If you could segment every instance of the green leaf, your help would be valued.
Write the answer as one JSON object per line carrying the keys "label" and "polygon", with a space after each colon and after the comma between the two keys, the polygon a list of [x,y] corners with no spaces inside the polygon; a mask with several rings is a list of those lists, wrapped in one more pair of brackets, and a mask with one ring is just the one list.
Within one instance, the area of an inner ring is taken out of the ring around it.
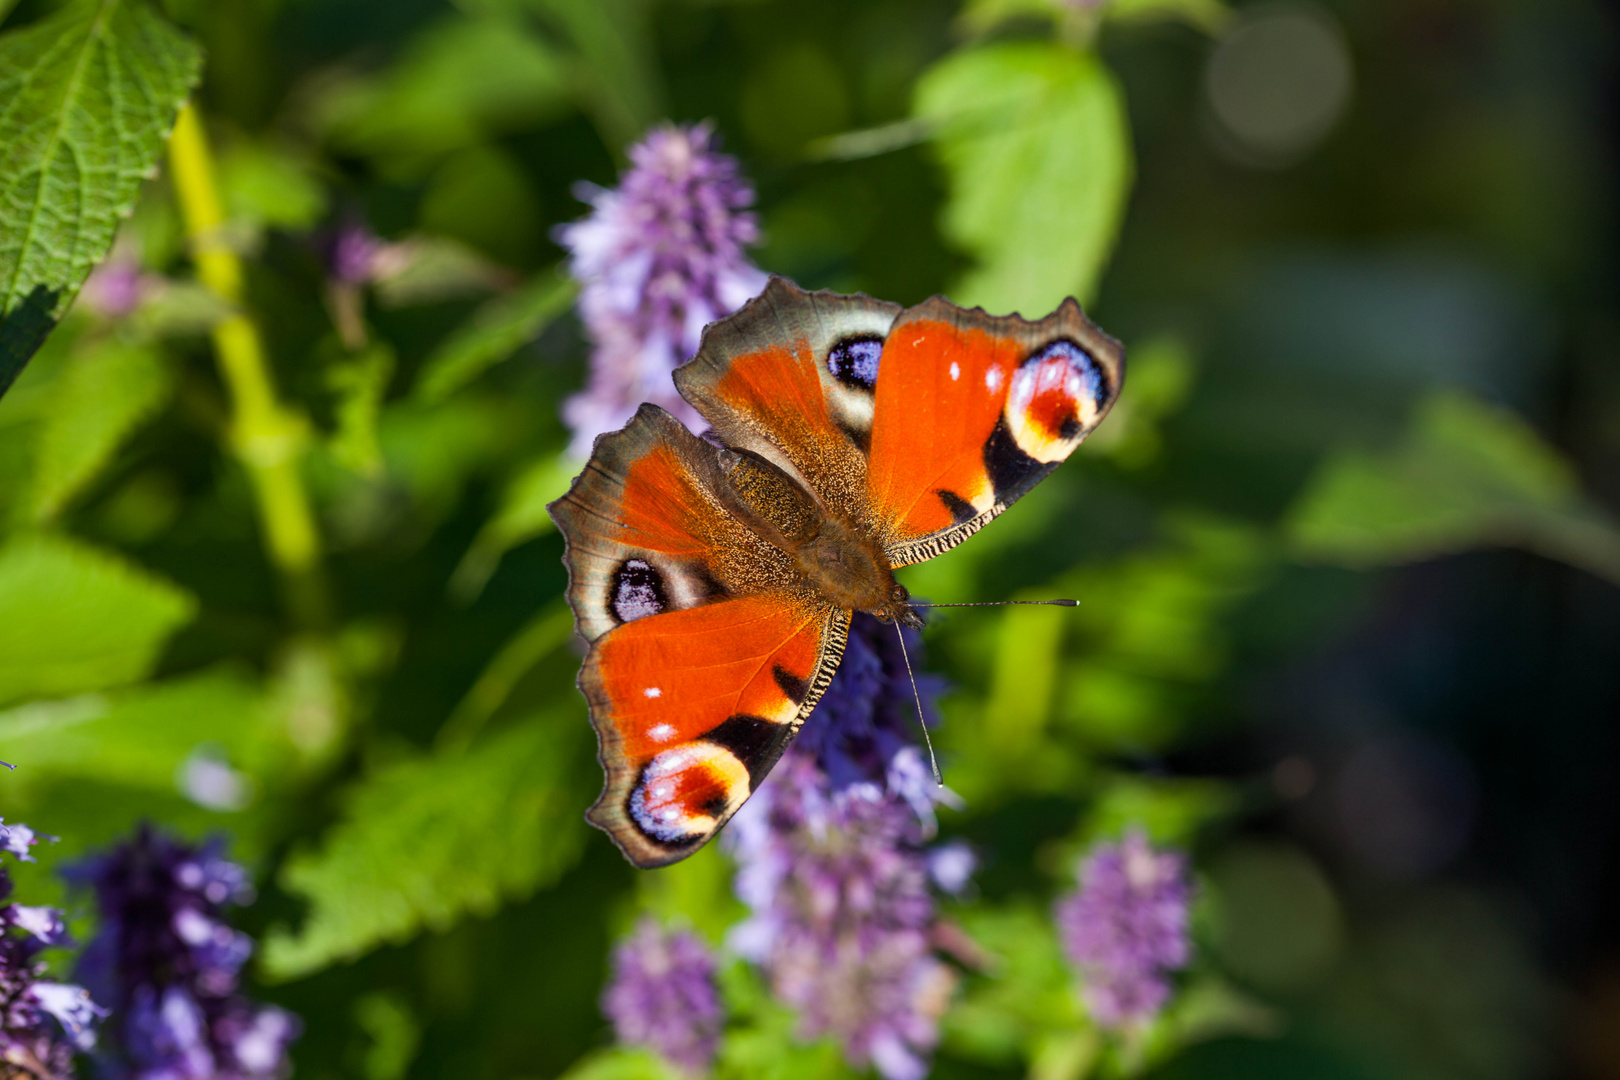
{"label": "green leaf", "polygon": [[563,1074],[562,1080],[680,1080],[685,1074],[649,1050],[616,1047],[588,1055]]}
{"label": "green leaf", "polygon": [[34,517],[43,521],[56,516],[105,466],[119,446],[166,403],[172,388],[171,369],[151,346],[103,338],[78,351],[52,386],[50,400],[37,436],[33,502]]}
{"label": "green leaf", "polygon": [[948,238],[976,257],[978,264],[951,292],[956,301],[997,312],[1020,311],[1035,317],[1054,309],[1066,295],[1089,299],[1115,240],[1132,174],[1130,140],[1121,95],[1112,77],[1095,57],[1052,43],[1008,43],[972,49],[947,57],[924,75],[918,85],[914,115],[936,126],[936,143],[950,183],[942,226]]}
{"label": "green leaf", "polygon": [[113,696],[90,694],[60,701],[29,703],[0,713],[0,741],[13,764],[25,766],[31,778],[44,774],[89,779],[172,792],[182,765],[201,747],[211,744],[233,761],[250,767],[258,763],[257,744],[270,732],[271,717],[257,685],[236,671],[220,670],[139,688]]}
{"label": "green leaf", "polygon": [[1518,546],[1574,565],[1620,583],[1620,526],[1581,495],[1572,468],[1518,416],[1459,394],[1447,392],[1434,395],[1421,406],[1402,444],[1384,455],[1345,450],[1324,464],[1290,512],[1285,531],[1303,557],[1361,567],[1409,562],[1484,546]]}
{"label": "green leaf", "polygon": [[331,454],[339,464],[363,476],[375,478],[383,472],[383,456],[379,436],[379,418],[384,397],[395,366],[393,351],[387,343],[374,342],[358,354],[344,357],[328,368],[327,386],[337,394],[335,413],[337,428],[330,442]]}
{"label": "green leaf", "polygon": [[466,325],[457,330],[426,362],[415,388],[416,399],[430,403],[439,402],[532,340],[572,303],[576,291],[575,282],[557,269],[540,274],[509,294],[495,299],[481,307]]}
{"label": "green leaf", "polygon": [[325,192],[304,163],[293,156],[272,146],[244,141],[232,144],[221,157],[219,183],[232,220],[253,225],[302,230],[312,228],[325,212],[327,203]]}
{"label": "green leaf", "polygon": [[115,556],[62,537],[29,534],[15,539],[0,550],[0,704],[37,696],[60,696],[102,689],[139,679],[149,671],[167,637],[193,616],[196,604],[189,594]]}
{"label": "green leaf", "polygon": [[450,590],[457,599],[465,603],[476,598],[495,571],[505,553],[515,547],[550,531],[554,526],[547,509],[550,503],[561,497],[582,468],[578,460],[565,453],[540,458],[521,470],[508,486],[497,513],[480,531],[451,578]]}
{"label": "green leaf", "polygon": [[1009,1063],[1034,1052],[1051,1032],[1080,1033],[1088,1028],[1074,990],[1075,976],[1067,967],[1049,919],[1035,910],[1021,907],[1003,910],[987,909],[965,912],[961,918],[967,935],[989,955],[988,972],[970,977],[963,998],[946,1014],[943,1027],[947,1047],[955,1054],[992,1063]]}
{"label": "green leaf", "polygon": [[338,145],[369,154],[395,158],[412,168],[443,152],[484,142],[489,135],[534,125],[566,103],[570,87],[565,63],[552,47],[513,18],[457,16],[439,22],[417,36],[396,63],[381,76],[338,85],[318,107],[318,118]]}
{"label": "green leaf", "polygon": [[71,301],[91,269],[110,248],[118,221],[132,210],[140,182],[153,174],[161,148],[182,102],[200,73],[198,49],[140,0],[101,0],[77,3],[50,18],[0,37],[0,395],[5,391]]}
{"label": "green leaf", "polygon": [[357,1024],[370,1040],[362,1061],[362,1072],[367,1080],[404,1080],[420,1046],[422,1036],[421,1025],[405,1000],[395,993],[380,991],[364,995],[355,1002],[353,1010]]}
{"label": "green leaf", "polygon": [[386,942],[401,942],[425,929],[441,930],[467,914],[490,914],[504,901],[521,897],[555,880],[575,862],[583,837],[581,776],[588,773],[583,737],[590,727],[573,708],[516,725],[463,755],[409,758],[380,768],[350,791],[343,819],[326,836],[319,849],[293,855],[280,878],[284,887],[309,899],[311,910],[298,934],[275,930],[265,943],[265,969],[277,978],[292,978],[362,954]]}
{"label": "green leaf", "polygon": [[1111,21],[1130,22],[1166,19],[1178,20],[1209,33],[1219,32],[1229,19],[1232,12],[1222,0],[1110,0],[1103,10],[1104,17]]}

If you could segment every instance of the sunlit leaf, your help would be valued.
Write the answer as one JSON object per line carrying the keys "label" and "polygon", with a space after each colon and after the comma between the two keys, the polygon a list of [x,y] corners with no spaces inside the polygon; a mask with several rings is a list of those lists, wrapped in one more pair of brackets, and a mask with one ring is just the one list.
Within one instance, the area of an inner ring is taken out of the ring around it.
{"label": "sunlit leaf", "polygon": [[917,87],[915,115],[936,125],[938,150],[950,182],[942,226],[947,237],[975,256],[979,264],[951,290],[953,300],[999,313],[1019,311],[1034,318],[1048,313],[1066,296],[1091,297],[1118,230],[1132,173],[1130,140],[1122,100],[1113,78],[1095,57],[1054,43],[1008,43],[970,49],[946,58],[923,76]]}
{"label": "sunlit leaf", "polygon": [[1581,495],[1572,468],[1525,423],[1513,414],[1452,392],[1432,396],[1419,410],[1401,445],[1381,455],[1347,450],[1326,462],[1288,515],[1287,534],[1304,557],[1356,566],[1373,566],[1414,561],[1483,546],[1517,546],[1566,562],[1620,582],[1620,525]]}
{"label": "sunlit leaf", "polygon": [[666,1062],[653,1052],[642,1049],[617,1047],[589,1055],[564,1073],[561,1080],[682,1080],[684,1073]]}
{"label": "sunlit leaf", "polygon": [[100,471],[127,437],[156,413],[170,395],[172,379],[169,366],[151,346],[105,339],[77,351],[53,385],[50,403],[44,411],[35,451],[34,514],[39,520],[54,517]]}
{"label": "sunlit leaf", "polygon": [[413,391],[418,399],[429,403],[442,400],[492,366],[504,360],[536,336],[571,304],[577,289],[571,278],[557,271],[546,271],[510,294],[488,302],[428,359]]}
{"label": "sunlit leaf", "polygon": [[72,300],[92,268],[111,246],[117,222],[133,208],[139,183],[154,172],[163,141],[200,69],[199,50],[140,0],[80,0],[57,15],[0,37],[0,395],[6,390]]}
{"label": "sunlit leaf", "polygon": [[196,604],[189,594],[114,555],[59,536],[25,534],[0,549],[0,704],[36,696],[60,696],[104,689],[140,678],[149,670],[169,635],[192,617]]}
{"label": "sunlit leaf", "polygon": [[11,756],[7,760],[26,767],[31,778],[45,775],[93,779],[173,792],[188,760],[204,745],[213,744],[227,760],[250,766],[260,761],[259,744],[269,732],[270,719],[260,687],[239,672],[221,670],[113,694],[91,694],[59,701],[31,703],[0,712],[0,743]]}
{"label": "sunlit leaf", "polygon": [[270,145],[239,141],[228,147],[219,163],[219,182],[232,218],[252,224],[290,229],[308,229],[317,223],[326,210],[326,193],[304,163],[292,155]]}
{"label": "sunlit leaf", "polygon": [[583,838],[581,774],[587,769],[584,736],[589,726],[571,709],[557,715],[526,720],[462,755],[411,758],[380,767],[349,792],[342,821],[325,835],[319,848],[294,854],[281,876],[285,888],[307,898],[311,908],[299,932],[275,931],[265,943],[264,964],[273,977],[291,978],[362,954],[386,942],[400,942],[425,929],[443,929],[468,914],[486,914],[555,880],[576,860]]}

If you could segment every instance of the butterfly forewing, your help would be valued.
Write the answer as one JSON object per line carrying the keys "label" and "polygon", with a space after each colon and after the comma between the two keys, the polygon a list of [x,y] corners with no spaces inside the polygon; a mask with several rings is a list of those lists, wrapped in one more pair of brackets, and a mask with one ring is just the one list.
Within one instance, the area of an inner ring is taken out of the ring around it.
{"label": "butterfly forewing", "polygon": [[1017,316],[991,317],[979,309],[966,310],[937,298],[905,311],[894,323],[883,350],[876,390],[869,472],[871,519],[894,566],[924,561],[956,545],[1020,498],[1074,450],[1109,410],[1123,381],[1123,348],[1089,322],[1072,299],[1047,318],[1034,323]]}
{"label": "butterfly forewing", "polygon": [[709,421],[723,442],[761,454],[788,471],[828,509],[854,517],[866,517],[866,456],[875,404],[874,389],[884,339],[901,307],[865,297],[806,291],[776,276],[761,295],[731,317],[707,328],[696,357],[674,373],[679,392]]}

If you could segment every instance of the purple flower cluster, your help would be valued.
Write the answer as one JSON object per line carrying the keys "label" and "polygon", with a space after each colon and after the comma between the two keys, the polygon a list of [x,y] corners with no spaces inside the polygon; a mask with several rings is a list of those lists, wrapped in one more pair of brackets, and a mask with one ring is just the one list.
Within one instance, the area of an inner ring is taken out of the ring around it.
{"label": "purple flower cluster", "polygon": [[[805,1036],[832,1035],[856,1066],[872,1065],[889,1080],[920,1080],[928,1071],[927,1056],[938,1040],[938,1024],[954,986],[953,974],[931,951],[937,904],[930,884],[961,888],[971,872],[971,854],[957,846],[928,851],[937,788],[905,726],[917,724],[905,707],[914,700],[893,627],[858,614],[841,667],[794,746],[727,828],[726,842],[739,864],[735,889],[752,913],[734,932],[731,943],[740,954],[762,965],[778,998],[798,1011]],[[920,636],[910,631],[912,652],[920,651]]]}
{"label": "purple flower cluster", "polygon": [[685,932],[665,930],[648,917],[615,949],[612,960],[612,977],[602,999],[602,1009],[613,1024],[618,1041],[625,1046],[648,1047],[691,1074],[704,1072],[713,1063],[724,1018],[716,982],[716,961],[711,952],[696,936]]}
{"label": "purple flower cluster", "polygon": [[[44,948],[71,944],[59,912],[52,908],[7,902],[0,906],[0,1075],[9,1078],[33,1077],[42,1080],[61,1080],[72,1076],[74,1050],[88,1050],[95,1044],[94,1022],[105,1013],[80,986],[39,980],[47,966],[37,958]],[[0,850],[9,851],[22,861],[34,861],[29,851],[39,838],[26,824],[0,825]],[[12,887],[9,876],[0,868],[0,901],[8,900]]]}
{"label": "purple flower cluster", "polygon": [[77,972],[98,999],[113,1010],[106,1064],[110,1075],[131,1080],[272,1080],[288,1073],[287,1048],[301,1028],[298,1019],[281,1009],[253,1003],[238,991],[239,972],[253,950],[252,940],[225,923],[225,907],[252,899],[244,869],[224,858],[220,840],[195,847],[165,836],[143,825],[129,841],[66,872],[70,881],[93,889],[101,922],[99,932],[82,954]]}
{"label": "purple flower cluster", "polygon": [[1066,954],[1084,976],[1084,995],[1094,1019],[1101,1027],[1117,1029],[1140,1027],[1155,1017],[1170,995],[1169,973],[1185,966],[1189,959],[1188,912],[1191,893],[1183,854],[1153,849],[1141,832],[1131,832],[1118,844],[1101,844],[1084,859],[1079,869],[1080,889],[1058,902],[1055,917]]}
{"label": "purple flower cluster", "polygon": [[622,427],[643,401],[660,404],[694,429],[702,426],[699,416],[675,391],[670,372],[695,353],[703,326],[736,310],[765,287],[766,276],[749,262],[743,250],[758,239],[757,221],[750,211],[754,194],[732,157],[717,152],[715,135],[708,124],[685,127],[666,126],[653,131],[629,152],[632,165],[615,189],[583,188],[580,197],[594,208],[588,217],[558,230],[557,239],[571,251],[571,272],[582,285],[579,310],[595,346],[588,389],[565,403],[564,418],[575,433],[574,452],[586,455],[596,435]]}

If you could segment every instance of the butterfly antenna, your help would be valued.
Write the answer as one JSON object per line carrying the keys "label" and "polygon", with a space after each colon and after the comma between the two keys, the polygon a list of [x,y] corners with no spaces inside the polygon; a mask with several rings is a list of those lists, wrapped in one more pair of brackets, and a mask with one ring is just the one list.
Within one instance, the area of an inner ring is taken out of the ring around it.
{"label": "butterfly antenna", "polygon": [[920,696],[909,659],[909,655],[904,638],[903,630],[897,620],[895,624],[902,654],[913,691],[920,726],[922,730],[929,755],[933,776],[937,785],[944,788],[942,777],[925,721]]}
{"label": "butterfly antenna", "polygon": [[1079,607],[1079,601],[1072,599],[1051,599],[1047,600],[1013,600],[982,602],[950,603],[934,603],[912,602],[911,606],[915,608],[946,608],[988,606],[1027,605],[1042,605],[1068,607]]}

